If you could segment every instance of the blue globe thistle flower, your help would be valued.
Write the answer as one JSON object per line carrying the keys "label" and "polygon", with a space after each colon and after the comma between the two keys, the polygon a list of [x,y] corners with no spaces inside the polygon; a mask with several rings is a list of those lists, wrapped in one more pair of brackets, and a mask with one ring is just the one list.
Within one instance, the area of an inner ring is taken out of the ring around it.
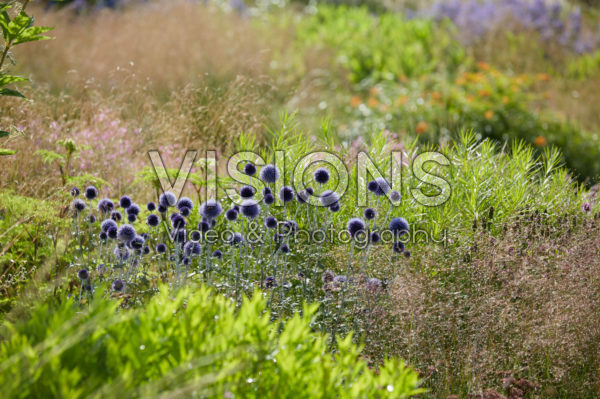
{"label": "blue globe thistle flower", "polygon": [[173,213],[171,216],[171,224],[173,228],[178,229],[184,228],[186,225],[186,221],[184,217],[177,213]]}
{"label": "blue globe thistle flower", "polygon": [[121,221],[122,217],[121,213],[118,211],[114,211],[112,212],[111,213],[111,219],[116,222],[117,222]]}
{"label": "blue globe thistle flower", "polygon": [[85,286],[83,287],[85,291],[92,292],[92,286],[89,284],[85,284],[87,285],[83,285]]}
{"label": "blue globe thistle flower", "polygon": [[397,241],[393,246],[393,251],[397,253],[403,253],[405,248],[405,246],[401,241]]}
{"label": "blue globe thistle flower", "polygon": [[192,241],[188,241],[184,246],[183,250],[185,255],[189,257],[197,256],[201,254],[201,246],[199,243]]}
{"label": "blue globe thistle flower", "polygon": [[177,209],[181,211],[182,208],[187,208],[190,210],[192,210],[194,206],[194,204],[192,200],[190,198],[186,197],[181,197],[183,198],[180,198],[176,205]]}
{"label": "blue globe thistle flower", "polygon": [[327,208],[332,212],[335,213],[339,211],[340,211],[340,206],[339,202],[336,202],[334,203]]}
{"label": "blue globe thistle flower", "polygon": [[249,219],[253,219],[257,217],[258,216],[260,212],[260,208],[256,201],[252,200],[253,199],[244,200],[241,206],[241,211],[242,215]]}
{"label": "blue globe thistle flower", "polygon": [[367,289],[370,291],[378,291],[382,286],[382,281],[376,278],[370,278],[367,282]]}
{"label": "blue globe thistle flower", "polygon": [[125,286],[125,283],[120,279],[116,279],[112,284],[111,286],[113,291],[120,292],[122,292]]}
{"label": "blue globe thistle flower", "polygon": [[200,241],[201,237],[201,235],[200,231],[196,230],[195,230],[190,233],[190,238],[191,240],[196,242]]}
{"label": "blue globe thistle flower", "polygon": [[148,226],[152,227],[156,227],[159,225],[160,221],[159,216],[155,214],[152,214],[148,215],[146,222]]}
{"label": "blue globe thistle flower", "polygon": [[187,266],[189,265],[191,261],[188,257],[184,257],[182,260],[183,265]]}
{"label": "blue globe thistle flower", "polygon": [[233,209],[237,212],[239,213],[240,211],[240,206],[236,204],[231,208]]}
{"label": "blue globe thistle flower", "polygon": [[365,219],[370,220],[374,219],[376,216],[376,211],[372,208],[369,207],[364,210],[364,215]]}
{"label": "blue globe thistle flower", "polygon": [[286,220],[284,224],[286,234],[288,235],[297,233],[299,229],[299,225],[293,220]]}
{"label": "blue globe thistle flower", "polygon": [[119,204],[123,209],[127,209],[132,203],[132,201],[130,197],[126,195],[124,195],[120,198],[119,203]]}
{"label": "blue globe thistle flower", "polygon": [[75,199],[72,203],[72,207],[75,212],[78,213],[79,213],[85,210],[86,206],[86,204],[83,200],[79,199]]}
{"label": "blue globe thistle flower", "polygon": [[150,249],[149,246],[145,245],[147,246],[144,246],[143,251],[143,255],[148,255],[150,253]]}
{"label": "blue globe thistle flower", "polygon": [[136,237],[137,233],[134,227],[128,224],[124,224],[119,228],[117,233],[117,237],[121,242],[128,243],[134,239]]}
{"label": "blue globe thistle flower", "polygon": [[141,236],[146,242],[149,238],[149,235],[146,233],[142,233]]}
{"label": "blue globe thistle flower", "polygon": [[70,190],[70,194],[74,197],[76,197],[80,195],[80,191],[79,188],[75,187],[74,187]]}
{"label": "blue globe thistle flower", "polygon": [[366,228],[366,225],[362,218],[351,218],[347,223],[347,230],[350,234],[352,237],[356,237],[359,233],[364,232],[365,232]]}
{"label": "blue globe thistle flower", "polygon": [[330,177],[330,174],[328,170],[324,168],[318,168],[314,173],[314,179],[317,183],[321,184],[325,184],[329,181]]}
{"label": "blue globe thistle flower", "polygon": [[223,211],[221,204],[217,200],[211,199],[201,205],[199,209],[199,213],[204,217],[208,219],[216,219]]}
{"label": "blue globe thistle flower", "polygon": [[176,205],[177,200],[176,196],[172,193],[167,191],[168,192],[163,192],[159,197],[159,204],[166,208],[168,208]]}
{"label": "blue globe thistle flower", "polygon": [[93,186],[89,186],[85,189],[84,193],[85,197],[89,200],[91,200],[95,199],[98,195],[98,190]]}
{"label": "blue globe thistle flower", "polygon": [[185,229],[177,229],[172,231],[171,235],[174,241],[178,243],[183,243],[186,241],[187,235]]}
{"label": "blue globe thistle flower", "polygon": [[275,229],[277,226],[277,220],[276,218],[272,216],[269,216],[265,218],[264,224],[267,228],[271,229]]}
{"label": "blue globe thistle flower", "polygon": [[268,194],[272,194],[272,190],[268,187],[264,187],[262,191],[263,196],[266,196]]}
{"label": "blue globe thistle flower", "polygon": [[232,208],[225,212],[225,218],[229,221],[234,221],[236,220],[238,216],[238,212],[233,208]]}
{"label": "blue globe thistle flower", "polygon": [[305,190],[308,194],[312,196],[313,194],[314,196],[314,191],[311,187],[307,187]]}
{"label": "blue globe thistle flower", "polygon": [[289,186],[286,186],[282,187],[279,193],[279,199],[285,203],[292,201],[294,198],[294,190]]}
{"label": "blue globe thistle flower", "polygon": [[278,180],[280,176],[280,172],[278,168],[274,165],[273,164],[269,164],[264,166],[263,166],[260,172],[259,178],[264,182],[267,183],[274,183]]}
{"label": "blue globe thistle flower", "polygon": [[139,215],[139,214],[141,210],[139,206],[137,204],[133,203],[126,209],[126,213],[129,215]]}
{"label": "blue globe thistle flower", "polygon": [[381,238],[380,234],[377,232],[372,232],[370,238],[371,242],[375,244],[379,242],[380,242]]}
{"label": "blue globe thistle flower", "polygon": [[102,231],[99,234],[99,236],[100,240],[105,241],[108,239],[108,236],[106,232]]}
{"label": "blue globe thistle flower", "polygon": [[171,254],[168,259],[169,259],[169,261],[173,262],[177,259],[176,258],[175,254]]}
{"label": "blue globe thistle flower", "polygon": [[393,191],[390,193],[390,197],[393,202],[397,202],[401,200],[401,194],[397,191]]}
{"label": "blue globe thistle flower", "polygon": [[105,214],[111,212],[114,208],[114,204],[110,199],[106,198],[104,198],[99,201],[97,206],[98,210],[101,214]]}
{"label": "blue globe thistle flower", "polygon": [[399,217],[396,218],[392,219],[389,224],[389,228],[391,232],[393,232],[395,237],[399,237],[403,235],[408,233],[409,229],[409,225],[405,218]]}
{"label": "blue globe thistle flower", "polygon": [[333,281],[335,277],[335,275],[332,271],[328,270],[327,270],[322,274],[321,278],[324,284],[325,283],[329,283]]}
{"label": "blue globe thistle flower", "polygon": [[276,232],[273,236],[273,241],[277,243],[281,243],[282,239],[283,241],[283,236],[281,234],[277,233]]}
{"label": "blue globe thistle flower", "polygon": [[198,225],[198,230],[199,230],[203,233],[204,233],[210,230],[210,225],[208,221],[201,221]]}
{"label": "blue globe thistle flower", "polygon": [[88,220],[90,224],[92,224],[96,222],[96,219],[95,215],[89,215]]}
{"label": "blue globe thistle flower", "polygon": [[282,253],[286,254],[290,252],[290,249],[288,245],[284,244],[282,244],[279,249]]}
{"label": "blue globe thistle flower", "polygon": [[249,176],[253,176],[256,174],[257,170],[255,165],[251,163],[247,163],[244,167],[244,173]]}
{"label": "blue globe thistle flower", "polygon": [[348,280],[346,276],[342,275],[337,275],[339,276],[335,276],[333,280],[333,285],[338,289],[342,287]]}
{"label": "blue globe thistle flower", "polygon": [[243,241],[243,236],[239,233],[235,232],[237,233],[233,233],[229,240],[230,245],[237,245],[242,243]]}
{"label": "blue globe thistle flower", "polygon": [[156,252],[160,254],[164,254],[167,250],[167,246],[163,243],[159,243],[156,247]]}
{"label": "blue globe thistle flower", "polygon": [[310,195],[305,190],[301,191],[296,193],[296,198],[298,202],[302,204],[306,204]]}
{"label": "blue globe thistle flower", "polygon": [[113,253],[116,258],[121,261],[123,261],[127,260],[130,256],[130,252],[128,248],[124,246],[118,246],[114,249]]}
{"label": "blue globe thistle flower", "polygon": [[320,201],[323,206],[328,207],[339,201],[339,196],[336,192],[329,190],[325,190],[322,194],[320,198]]}
{"label": "blue globe thistle flower", "polygon": [[89,279],[90,275],[88,270],[84,268],[85,269],[80,269],[77,274],[79,279],[83,281]]}
{"label": "blue globe thistle flower", "polygon": [[184,217],[188,217],[190,214],[191,213],[190,208],[184,207],[183,206],[180,210],[180,214]]}
{"label": "blue globe thistle flower", "polygon": [[154,202],[150,202],[148,203],[147,203],[146,207],[149,212],[154,212],[152,211],[156,210],[156,204]]}
{"label": "blue globe thistle flower", "polygon": [[266,205],[270,205],[274,203],[275,199],[273,195],[271,194],[266,194],[263,199],[263,201]]}
{"label": "blue globe thistle flower", "polygon": [[275,285],[275,279],[273,276],[269,276],[265,279],[264,284],[266,288],[273,288]]}
{"label": "blue globe thistle flower", "polygon": [[367,186],[367,189],[377,196],[381,196],[387,194],[390,190],[391,189],[389,184],[384,178],[380,177],[379,177],[374,180],[369,182]]}
{"label": "blue globe thistle flower", "polygon": [[136,235],[128,244],[133,249],[142,249],[145,243],[145,240],[140,235]]}
{"label": "blue globe thistle flower", "polygon": [[411,253],[410,251],[406,251],[405,250],[404,255],[406,258],[410,258],[411,257]]}
{"label": "blue globe thistle flower", "polygon": [[223,254],[222,253],[220,250],[215,250],[212,255],[213,257],[217,257],[215,258],[221,259]]}
{"label": "blue globe thistle flower", "polygon": [[159,213],[163,214],[167,212],[168,208],[163,206],[164,205],[159,205],[157,209]]}
{"label": "blue globe thistle flower", "polygon": [[116,239],[118,234],[118,230],[116,226],[114,227],[109,227],[106,233],[110,239]]}
{"label": "blue globe thistle flower", "polygon": [[137,219],[137,215],[133,214],[128,214],[127,217],[128,222],[130,223],[134,223]]}
{"label": "blue globe thistle flower", "polygon": [[246,199],[251,198],[253,197],[255,193],[255,189],[251,186],[245,185],[240,190],[240,195],[241,197]]}

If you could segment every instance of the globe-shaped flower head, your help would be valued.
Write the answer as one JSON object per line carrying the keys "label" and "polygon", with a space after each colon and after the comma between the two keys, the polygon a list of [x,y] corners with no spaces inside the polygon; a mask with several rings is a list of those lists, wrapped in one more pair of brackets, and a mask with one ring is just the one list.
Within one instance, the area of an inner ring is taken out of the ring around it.
{"label": "globe-shaped flower head", "polygon": [[151,227],[156,227],[159,225],[160,221],[159,217],[155,214],[150,214],[147,218],[146,223]]}
{"label": "globe-shaped flower head", "polygon": [[386,194],[390,191],[390,187],[388,183],[384,178],[380,177],[379,177],[374,180],[369,182],[367,186],[367,189],[377,196],[381,196]]}
{"label": "globe-shaped flower head", "polygon": [[162,193],[159,197],[159,204],[166,208],[168,208],[176,205],[177,200],[176,196],[172,193],[167,191],[167,192]]}
{"label": "globe-shaped flower head", "polygon": [[127,217],[128,222],[130,223],[134,223],[137,219],[137,215],[135,214],[128,214]]}
{"label": "globe-shaped flower head", "polygon": [[186,221],[184,217],[179,214],[175,213],[174,213],[171,218],[171,223],[173,228],[178,229],[184,228],[186,225]]}
{"label": "globe-shaped flower head", "polygon": [[364,214],[365,219],[370,220],[374,219],[376,215],[376,211],[372,208],[371,209],[370,207],[365,209]]}
{"label": "globe-shaped flower head", "polygon": [[146,207],[149,212],[154,212],[152,211],[156,210],[156,204],[153,202],[149,202]]}
{"label": "globe-shaped flower head", "polygon": [[81,280],[88,280],[90,276],[90,275],[88,270],[84,268],[85,269],[80,269],[78,272],[78,278]]}
{"label": "globe-shaped flower head", "polygon": [[347,230],[352,237],[356,237],[358,234],[363,233],[366,231],[366,225],[363,219],[359,218],[351,218],[347,223]]}
{"label": "globe-shaped flower head", "polygon": [[286,186],[282,187],[279,193],[279,197],[282,202],[287,203],[293,200],[294,198],[294,190],[289,186]]}
{"label": "globe-shaped flower head", "polygon": [[381,239],[381,237],[379,233],[377,232],[372,232],[370,238],[371,243],[375,243],[374,244],[378,243]]}
{"label": "globe-shaped flower head", "polygon": [[238,213],[235,209],[231,208],[232,209],[227,210],[225,214],[225,218],[229,221],[235,221],[238,217]]}
{"label": "globe-shaped flower head", "polygon": [[137,250],[142,249],[145,243],[145,242],[144,238],[139,235],[136,235],[130,242],[129,240],[129,245],[132,249],[136,249]]}
{"label": "globe-shaped flower head", "polygon": [[117,227],[110,227],[107,231],[107,236],[111,239],[116,239],[118,234],[118,231]]}
{"label": "globe-shaped flower head", "polygon": [[252,200],[253,199],[244,200],[241,206],[241,211],[242,215],[249,219],[253,219],[257,217],[258,216],[260,212],[260,208],[256,201]]}
{"label": "globe-shaped flower head", "polygon": [[181,211],[182,208],[187,208],[190,210],[192,210],[194,206],[194,204],[192,200],[190,198],[186,197],[183,197],[179,199],[176,206],[179,211]]}
{"label": "globe-shaped flower head", "polygon": [[156,247],[156,252],[160,254],[164,254],[166,252],[167,248],[165,244],[163,243],[159,243]]}
{"label": "globe-shaped flower head", "polygon": [[397,202],[401,200],[401,194],[397,191],[393,191],[390,193],[390,197],[393,202]]}
{"label": "globe-shaped flower head", "polygon": [[271,229],[275,229],[277,226],[277,220],[276,218],[272,216],[269,216],[265,218],[264,224],[267,228]]}
{"label": "globe-shaped flower head", "polygon": [[221,204],[217,200],[211,199],[203,203],[199,208],[199,213],[204,217],[210,220],[216,219],[223,211]]}
{"label": "globe-shaped flower head", "polygon": [[113,253],[117,259],[123,261],[127,260],[130,256],[130,252],[128,248],[124,246],[118,246],[114,249]]}
{"label": "globe-shaped flower head", "polygon": [[322,194],[320,198],[320,201],[323,206],[328,207],[338,202],[339,200],[339,196],[336,192],[329,190],[325,190]]}
{"label": "globe-shaped flower head", "polygon": [[85,197],[89,200],[91,200],[95,199],[98,195],[98,190],[93,186],[89,186],[85,189],[84,193]]}
{"label": "globe-shaped flower head", "polygon": [[253,176],[256,174],[257,170],[255,165],[251,163],[247,163],[244,167],[244,173],[249,176]]}
{"label": "globe-shaped flower head", "polygon": [[124,224],[119,228],[117,233],[117,237],[121,242],[128,243],[133,240],[136,236],[136,231],[134,227],[128,224]]}
{"label": "globe-shaped flower head", "polygon": [[110,218],[116,222],[117,222],[121,221],[122,217],[121,213],[118,211],[112,211],[111,214]]}
{"label": "globe-shaped flower head", "polygon": [[267,193],[269,194],[264,195],[263,201],[266,205],[270,205],[274,203],[275,199],[275,198],[271,193]]}
{"label": "globe-shaped flower head", "polygon": [[324,168],[318,168],[314,173],[314,179],[317,183],[321,184],[325,184],[329,181],[330,177],[330,175],[328,170]]}
{"label": "globe-shaped flower head", "polygon": [[212,256],[217,258],[220,259],[222,258],[222,251],[218,250],[215,250],[212,255]]}
{"label": "globe-shaped flower head", "polygon": [[106,198],[99,200],[97,207],[99,212],[103,214],[106,214],[110,212],[114,209],[114,204],[110,199]]}
{"label": "globe-shaped flower head", "polygon": [[240,190],[240,196],[245,199],[253,197],[255,193],[255,189],[251,186],[245,185],[247,186],[243,186]]}
{"label": "globe-shaped flower head", "polygon": [[330,211],[334,213],[339,212],[340,208],[339,202],[334,202],[336,203],[331,204],[328,208]]}
{"label": "globe-shaped flower head", "polygon": [[133,215],[131,214],[138,216],[141,211],[140,207],[137,204],[133,203],[126,209],[126,213],[129,215]]}
{"label": "globe-shaped flower head", "polygon": [[409,227],[407,220],[401,217],[398,217],[391,220],[389,226],[389,230],[393,233],[395,237],[399,237],[403,235],[408,233]]}
{"label": "globe-shaped flower head", "polygon": [[74,197],[76,197],[80,195],[80,191],[79,188],[75,187],[74,187],[70,190],[70,194]]}
{"label": "globe-shaped flower head", "polygon": [[201,254],[201,245],[197,242],[192,241],[188,241],[184,246],[184,252],[186,256],[192,257],[197,256]]}
{"label": "globe-shaped flower head", "polygon": [[72,203],[72,208],[77,214],[85,210],[86,206],[86,203],[82,200],[78,199],[75,199]]}
{"label": "globe-shaped flower head", "polygon": [[112,284],[112,290],[118,292],[122,292],[125,286],[125,283],[120,279],[116,279]]}
{"label": "globe-shaped flower head", "polygon": [[239,233],[235,232],[237,233],[233,233],[229,240],[230,245],[234,246],[239,244],[243,242],[243,236]]}
{"label": "globe-shaped flower head", "polygon": [[280,172],[278,168],[274,165],[273,164],[269,164],[262,167],[262,168],[259,176],[262,181],[266,183],[274,183],[278,180],[280,176]]}
{"label": "globe-shaped flower head", "polygon": [[130,197],[126,195],[124,195],[120,198],[119,203],[119,204],[122,208],[127,209],[132,203],[132,201]]}
{"label": "globe-shaped flower head", "polygon": [[113,228],[117,228],[117,224],[114,220],[110,219],[105,219],[101,224],[101,231],[104,232],[108,232],[109,229],[115,227]]}

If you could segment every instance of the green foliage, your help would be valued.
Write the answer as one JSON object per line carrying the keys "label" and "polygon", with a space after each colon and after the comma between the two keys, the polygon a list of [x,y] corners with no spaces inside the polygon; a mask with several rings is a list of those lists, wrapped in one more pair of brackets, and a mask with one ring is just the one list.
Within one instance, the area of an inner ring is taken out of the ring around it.
{"label": "green foliage", "polygon": [[461,46],[451,38],[448,34],[434,28],[434,24],[430,21],[420,19],[408,20],[400,14],[388,13],[373,17],[366,8],[319,6],[315,14],[303,20],[298,27],[298,40],[305,45],[325,44],[336,56],[335,62],[339,63],[349,71],[351,80],[356,83],[368,78],[374,81],[389,80],[398,80],[404,77],[417,77],[431,72],[444,70],[452,74],[465,59],[465,53]]}
{"label": "green foliage", "polygon": [[59,153],[54,151],[41,149],[35,152],[35,154],[41,157],[44,163],[57,165],[63,184],[64,185],[73,180],[71,174],[71,166],[72,160],[76,158],[79,152],[83,149],[87,149],[87,146],[78,146],[72,139],[66,139],[64,140],[58,140],[56,143],[64,153]]}
{"label": "green foliage", "polygon": [[573,78],[580,79],[585,79],[600,76],[600,50],[589,54],[585,54],[570,61],[567,67],[568,75]]}
{"label": "green foliage", "polygon": [[165,289],[141,310],[119,311],[117,301],[96,296],[87,308],[81,309],[70,300],[64,299],[61,304],[39,304],[28,321],[15,324],[6,323],[0,348],[0,382],[4,395],[11,398],[30,397],[67,397],[72,398],[95,397],[206,397],[357,398],[391,397],[404,398],[423,392],[418,386],[418,375],[400,361],[390,360],[376,373],[368,368],[364,360],[359,359],[360,349],[348,338],[339,343],[340,352],[332,355],[328,352],[327,337],[313,335],[310,324],[315,311],[315,306],[304,306],[304,317],[295,316],[282,325],[270,324],[264,298],[257,292],[252,299],[246,299],[239,309],[223,296],[215,295],[205,287],[192,292],[185,290],[174,296]]}
{"label": "green foliage", "polygon": [[[0,96],[11,96],[25,98],[23,94],[16,90],[8,87],[9,85],[28,80],[22,77],[9,75],[3,69],[5,61],[8,57],[12,60],[12,55],[10,51],[13,47],[24,43],[48,39],[50,38],[41,34],[53,29],[49,27],[34,27],[34,18],[26,14],[25,9],[30,0],[25,0],[22,5],[20,10],[17,15],[12,18],[9,14],[10,10],[16,2],[12,1],[0,3],[0,28],[2,31],[3,42],[0,46]],[[0,148],[0,156],[13,155],[15,151]]]}

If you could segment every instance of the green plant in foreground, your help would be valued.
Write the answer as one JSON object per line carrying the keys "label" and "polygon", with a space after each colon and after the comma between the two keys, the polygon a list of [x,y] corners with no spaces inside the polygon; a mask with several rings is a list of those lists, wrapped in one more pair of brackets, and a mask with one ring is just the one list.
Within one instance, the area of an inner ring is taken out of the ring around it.
{"label": "green plant in foreground", "polygon": [[328,352],[327,338],[313,334],[310,325],[316,306],[305,306],[303,318],[297,315],[279,326],[269,322],[269,315],[265,311],[265,299],[258,293],[251,299],[246,299],[239,310],[226,298],[202,286],[194,292],[185,289],[174,296],[164,289],[141,310],[119,311],[117,302],[97,295],[87,308],[81,309],[70,299],[63,300],[61,304],[38,304],[28,321],[16,324],[5,323],[0,346],[0,385],[6,397],[145,397],[207,397],[358,398],[394,397],[404,398],[423,392],[419,387],[418,375],[401,361],[388,360],[377,374],[368,368],[365,361],[359,360],[360,348],[352,343],[349,337],[338,343],[339,352],[333,356]]}
{"label": "green plant in foreground", "polygon": [[[24,43],[48,39],[50,38],[41,34],[53,29],[50,27],[34,27],[34,18],[26,14],[25,10],[30,0],[23,1],[21,8],[17,15],[11,18],[8,11],[18,2],[14,1],[0,2],[0,27],[2,30],[3,41],[0,47],[0,96],[11,96],[25,98],[24,95],[15,89],[7,87],[10,85],[27,80],[23,77],[10,75],[4,71],[5,63],[8,58],[14,65],[16,63],[10,51],[13,47]],[[0,148],[0,156],[10,155],[14,154],[14,151]],[[0,129],[0,138],[9,137],[9,132]]]}

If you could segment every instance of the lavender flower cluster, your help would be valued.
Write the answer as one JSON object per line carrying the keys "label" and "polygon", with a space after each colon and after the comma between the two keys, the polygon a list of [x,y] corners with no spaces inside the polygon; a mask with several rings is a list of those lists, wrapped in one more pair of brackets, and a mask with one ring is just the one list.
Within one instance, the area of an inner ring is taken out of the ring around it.
{"label": "lavender flower cluster", "polygon": [[568,13],[560,3],[549,3],[544,0],[506,0],[502,1],[492,0],[452,0],[450,1],[441,1],[422,11],[421,15],[439,20],[447,18],[458,28],[461,39],[466,42],[470,42],[491,31],[501,26],[510,26],[507,21],[515,21],[523,28],[533,30],[539,33],[541,40],[557,43],[578,53],[590,52],[600,47],[600,26],[597,27],[595,32],[584,32],[582,14],[580,8]]}

